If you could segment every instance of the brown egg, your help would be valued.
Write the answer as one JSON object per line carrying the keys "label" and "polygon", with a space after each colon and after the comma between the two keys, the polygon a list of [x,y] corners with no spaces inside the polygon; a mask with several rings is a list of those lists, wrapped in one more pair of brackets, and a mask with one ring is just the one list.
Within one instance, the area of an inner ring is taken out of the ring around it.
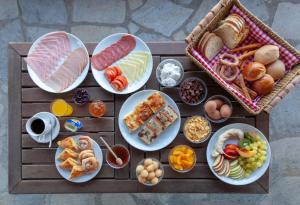
{"label": "brown egg", "polygon": [[221,99],[215,99],[213,100],[217,105],[217,109],[220,109],[221,107],[224,103]]}
{"label": "brown egg", "polygon": [[221,107],[220,112],[220,113],[223,118],[229,118],[231,116],[232,112],[232,110],[229,105],[225,104]]}
{"label": "brown egg", "polygon": [[204,109],[206,113],[210,113],[214,112],[217,108],[217,105],[215,101],[209,101],[205,103],[204,108]]}
{"label": "brown egg", "polygon": [[213,120],[220,120],[222,118],[220,112],[221,111],[215,110],[215,112],[209,113],[207,113],[209,117]]}

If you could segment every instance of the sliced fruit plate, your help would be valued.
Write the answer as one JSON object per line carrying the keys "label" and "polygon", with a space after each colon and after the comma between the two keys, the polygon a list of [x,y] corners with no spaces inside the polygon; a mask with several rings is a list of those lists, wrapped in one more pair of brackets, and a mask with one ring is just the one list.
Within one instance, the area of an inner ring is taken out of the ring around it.
{"label": "sliced fruit plate", "polygon": [[265,136],[256,128],[246,124],[236,123],[225,126],[217,131],[211,138],[208,144],[207,151],[207,161],[210,168],[214,175],[222,181],[229,184],[236,185],[244,185],[252,183],[259,179],[266,171],[269,165],[271,157],[271,152],[269,144]]}

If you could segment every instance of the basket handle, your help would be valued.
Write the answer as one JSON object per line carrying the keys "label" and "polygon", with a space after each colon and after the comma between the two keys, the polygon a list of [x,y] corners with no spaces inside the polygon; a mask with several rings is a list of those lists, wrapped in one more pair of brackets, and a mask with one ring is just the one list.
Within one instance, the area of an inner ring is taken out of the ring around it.
{"label": "basket handle", "polygon": [[208,13],[196,26],[193,30],[185,39],[186,43],[190,44],[191,43],[194,41],[197,36],[211,21],[217,14],[221,9],[221,8],[226,6],[226,5],[230,3],[231,0],[220,0]]}
{"label": "basket handle", "polygon": [[279,103],[295,86],[300,83],[300,72],[298,75],[294,77],[294,78],[291,82],[286,85],[285,89],[280,92],[269,104],[270,105],[268,105],[263,109],[268,113],[270,113],[273,107]]}

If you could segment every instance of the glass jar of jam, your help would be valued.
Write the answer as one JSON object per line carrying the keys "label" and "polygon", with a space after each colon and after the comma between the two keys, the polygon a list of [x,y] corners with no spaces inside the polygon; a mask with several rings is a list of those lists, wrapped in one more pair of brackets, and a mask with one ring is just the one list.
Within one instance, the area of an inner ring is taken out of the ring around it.
{"label": "glass jar of jam", "polygon": [[113,168],[116,169],[120,169],[124,167],[128,164],[130,160],[130,156],[129,151],[125,146],[118,144],[111,147],[114,152],[117,156],[118,157],[123,161],[123,164],[121,166],[117,164],[115,157],[114,157],[110,151],[107,151],[106,154],[106,160],[109,165]]}
{"label": "glass jar of jam", "polygon": [[96,100],[98,101],[93,101],[93,102],[89,104],[89,113],[94,117],[98,117],[98,118],[103,116],[106,112],[106,106],[104,102],[100,100]]}

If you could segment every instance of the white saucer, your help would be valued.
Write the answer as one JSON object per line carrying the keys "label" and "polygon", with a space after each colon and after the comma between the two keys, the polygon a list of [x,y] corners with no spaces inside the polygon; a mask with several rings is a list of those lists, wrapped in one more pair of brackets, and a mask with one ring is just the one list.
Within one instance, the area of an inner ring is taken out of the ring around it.
{"label": "white saucer", "polygon": [[36,117],[42,116],[46,116],[50,118],[52,126],[53,126],[54,123],[54,126],[46,135],[42,136],[31,136],[32,139],[39,143],[49,143],[50,141],[51,135],[52,133],[52,141],[58,136],[60,129],[60,125],[59,121],[56,116],[49,112],[40,112],[34,115]]}

